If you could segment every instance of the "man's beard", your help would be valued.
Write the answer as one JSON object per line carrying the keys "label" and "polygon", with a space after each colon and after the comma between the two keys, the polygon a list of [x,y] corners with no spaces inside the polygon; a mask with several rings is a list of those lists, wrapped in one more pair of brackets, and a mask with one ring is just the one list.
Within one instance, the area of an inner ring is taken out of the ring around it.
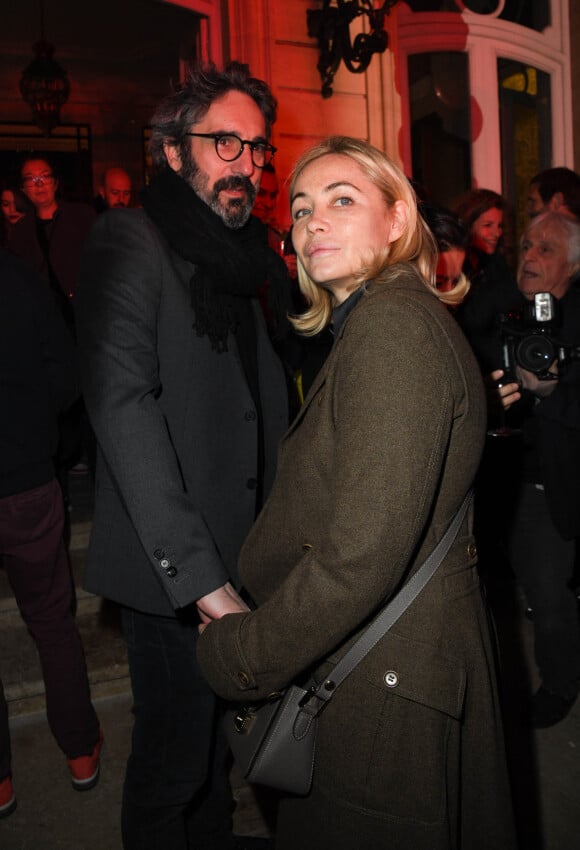
{"label": "man's beard", "polygon": [[[217,180],[212,189],[208,189],[209,177],[201,171],[195,162],[189,150],[182,151],[182,166],[179,173],[195,192],[222,220],[226,226],[232,229],[239,229],[245,225],[251,214],[257,190],[248,178],[243,176],[232,176]],[[246,191],[246,198],[231,198],[225,204],[220,201],[220,191],[233,189]]]}

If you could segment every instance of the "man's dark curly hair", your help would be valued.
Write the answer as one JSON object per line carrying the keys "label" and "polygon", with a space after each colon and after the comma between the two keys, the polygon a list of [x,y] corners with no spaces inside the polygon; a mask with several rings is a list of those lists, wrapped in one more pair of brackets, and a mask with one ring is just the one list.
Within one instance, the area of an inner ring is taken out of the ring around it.
{"label": "man's dark curly hair", "polygon": [[255,101],[265,119],[266,127],[266,137],[270,138],[272,125],[276,119],[277,103],[269,87],[265,82],[250,75],[249,66],[233,60],[221,72],[214,63],[195,66],[190,70],[184,83],[161,102],[152,118],[150,148],[154,167],[158,170],[168,167],[163,147],[165,143],[177,146],[183,154],[183,148],[188,142],[188,137],[184,134],[195,124],[202,120],[214,102],[233,90],[246,94]]}
{"label": "man's dark curly hair", "polygon": [[421,203],[418,208],[436,240],[439,252],[444,252],[454,249],[466,250],[468,245],[468,232],[462,221],[457,214],[443,207],[428,203]]}
{"label": "man's dark curly hair", "polygon": [[530,180],[530,186],[536,185],[543,201],[546,205],[556,193],[561,193],[565,204],[576,217],[580,216],[580,175],[567,167],[554,167],[538,173]]}

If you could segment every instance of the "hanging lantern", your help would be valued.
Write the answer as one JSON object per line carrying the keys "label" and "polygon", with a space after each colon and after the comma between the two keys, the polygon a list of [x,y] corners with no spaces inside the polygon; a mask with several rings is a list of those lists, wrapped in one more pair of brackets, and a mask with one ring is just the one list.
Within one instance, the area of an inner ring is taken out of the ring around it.
{"label": "hanging lantern", "polygon": [[23,99],[31,108],[34,121],[45,135],[49,135],[54,128],[60,123],[60,110],[69,98],[70,86],[66,71],[53,59],[54,47],[44,39],[44,19],[43,8],[41,4],[41,38],[34,46],[35,58],[25,69],[22,74],[19,87]]}

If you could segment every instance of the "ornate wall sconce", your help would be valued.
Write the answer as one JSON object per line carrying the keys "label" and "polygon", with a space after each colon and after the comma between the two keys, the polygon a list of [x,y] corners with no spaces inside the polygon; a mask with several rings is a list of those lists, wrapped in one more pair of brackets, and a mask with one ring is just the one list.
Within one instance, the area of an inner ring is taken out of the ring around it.
{"label": "ornate wall sconce", "polygon": [[[323,0],[322,9],[307,10],[307,24],[309,37],[318,39],[319,59],[317,66],[322,82],[321,91],[323,98],[329,98],[333,93],[332,83],[342,59],[350,73],[362,73],[368,68],[373,54],[386,52],[388,42],[388,35],[385,29],[385,17],[399,0],[385,0],[382,4],[368,0]],[[359,32],[351,42],[350,25],[357,17],[366,16],[368,20],[368,32]]]}
{"label": "ornate wall sconce", "polygon": [[69,98],[70,86],[66,71],[53,59],[54,47],[44,39],[44,8],[41,0],[40,8],[41,18],[41,31],[40,40],[34,45],[35,57],[23,71],[20,81],[20,92],[25,102],[29,104],[34,121],[44,134],[48,135],[60,122],[60,109]]}

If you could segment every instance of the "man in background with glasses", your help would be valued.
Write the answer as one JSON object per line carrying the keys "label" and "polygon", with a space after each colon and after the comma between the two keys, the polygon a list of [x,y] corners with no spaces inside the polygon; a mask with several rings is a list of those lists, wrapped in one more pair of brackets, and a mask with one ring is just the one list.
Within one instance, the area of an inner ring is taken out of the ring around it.
{"label": "man in background with glasses", "polygon": [[42,275],[50,286],[67,323],[71,329],[74,321],[72,303],[77,285],[82,252],[85,241],[96,214],[88,204],[64,202],[57,197],[59,182],[53,165],[43,156],[32,155],[26,158],[21,166],[20,177],[22,191],[34,206],[35,216],[26,216],[12,228],[8,249],[22,258],[26,264]]}
{"label": "man in background with glasses", "polygon": [[284,263],[268,247],[264,226],[251,213],[263,168],[276,152],[269,140],[277,106],[267,84],[250,76],[247,66],[233,62],[222,72],[211,66],[194,70],[184,85],[163,100],[152,120],[151,151],[156,173],[142,197],[143,209],[104,212],[93,229],[83,264],[77,310],[85,400],[98,442],[96,506],[85,581],[88,590],[120,602],[134,697],[133,745],[125,779],[122,822],[124,850],[230,849],[263,845],[233,836],[227,758],[216,699],[202,677],[195,657],[199,624],[246,608],[235,571],[239,549],[273,482],[277,442],[287,424],[287,399],[283,370],[267,334],[257,295],[268,279],[274,334],[282,337],[286,331],[287,281]]}
{"label": "man in background with glasses", "polygon": [[[88,204],[64,201],[58,196],[59,181],[53,164],[44,155],[34,154],[25,157],[20,170],[20,183],[23,192],[33,205],[35,214],[27,215],[13,227],[7,247],[10,251],[20,257],[26,265],[45,279],[71,333],[75,338],[75,328],[73,303],[79,277],[82,252],[91,226],[97,214]],[[56,460],[57,472],[66,506],[70,508],[68,480],[69,471],[88,472],[87,460],[91,452],[91,436],[87,425],[81,398],[60,415],[58,453]],[[67,510],[66,517],[65,538],[69,535],[69,514]]]}

